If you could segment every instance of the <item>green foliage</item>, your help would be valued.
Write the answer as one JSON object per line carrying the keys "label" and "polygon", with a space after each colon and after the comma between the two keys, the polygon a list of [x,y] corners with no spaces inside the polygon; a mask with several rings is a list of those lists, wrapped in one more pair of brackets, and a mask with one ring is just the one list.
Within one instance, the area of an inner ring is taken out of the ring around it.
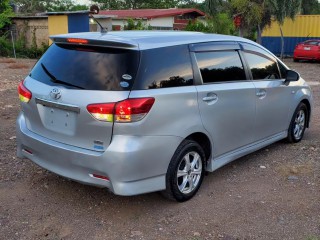
{"label": "green foliage", "polygon": [[142,20],[140,20],[134,21],[133,19],[129,19],[128,18],[127,23],[124,27],[124,30],[151,30],[152,28],[149,24],[148,26],[143,23]]}
{"label": "green foliage", "polygon": [[197,1],[193,0],[183,0],[178,2],[180,3],[176,6],[179,8],[195,8],[203,12],[208,13],[208,9],[205,2],[204,1],[202,2]]}
{"label": "green foliage", "polygon": [[320,2],[317,0],[302,0],[301,9],[301,13],[304,15],[315,15],[320,14]]}
{"label": "green foliage", "polygon": [[269,6],[271,10],[272,14],[277,22],[281,25],[283,25],[285,18],[290,17],[288,18],[294,19],[297,14],[299,13],[301,5],[301,0],[268,0]]}
{"label": "green foliage", "polygon": [[193,31],[211,33],[226,34],[230,35],[234,34],[235,30],[232,19],[231,18],[228,14],[224,13],[220,13],[211,18],[207,18],[205,22],[199,21],[194,21],[196,22],[189,21],[189,22],[185,29],[187,31]]}
{"label": "green foliage", "polygon": [[51,12],[64,11],[73,11],[84,10],[88,10],[88,6],[76,4],[76,0],[14,0],[14,1],[19,8],[19,11],[24,14],[34,14],[38,12],[43,12],[47,11]]}
{"label": "green foliage", "polygon": [[188,31],[204,32],[209,33],[214,33],[214,29],[210,28],[213,27],[209,24],[206,24],[200,21],[193,21],[195,22],[189,21],[185,29],[183,30]]}
{"label": "green foliage", "polygon": [[231,0],[231,4],[236,14],[241,14],[242,18],[242,27],[247,28],[249,28],[253,26],[257,26],[257,24],[260,24],[262,20],[263,10],[260,3],[250,0]]}
{"label": "green foliage", "polygon": [[38,12],[44,12],[46,9],[46,5],[47,7],[50,2],[50,0],[14,0],[14,3],[18,6],[19,10],[19,12],[23,13],[24,15],[37,13]]}
{"label": "green foliage", "polygon": [[231,17],[226,13],[220,13],[213,17],[212,19],[214,28],[216,33],[221,34],[233,35],[235,33],[235,29],[233,21]]}
{"label": "green foliage", "polygon": [[229,3],[229,2],[222,0],[205,0],[205,5],[207,9],[206,13],[207,12],[212,16],[214,16],[220,12],[224,12],[225,11],[227,6]]}
{"label": "green foliage", "polygon": [[75,1],[73,0],[53,0],[46,6],[46,10],[49,11],[53,12],[68,11],[73,11],[88,10],[89,8],[89,7],[85,5],[75,4]]}
{"label": "green foliage", "polygon": [[[33,42],[31,47],[29,48],[26,47],[25,38],[21,37],[14,42],[17,57],[22,58],[40,58],[44,52],[48,49],[48,45],[43,43],[40,47],[36,46],[35,42]],[[13,50],[12,42],[8,39],[8,33],[7,33],[0,37],[0,56],[7,57],[14,57]]]}
{"label": "green foliage", "polygon": [[10,17],[14,16],[14,14],[10,5],[9,4],[9,0],[1,0],[0,3],[0,29],[4,27],[5,25],[10,24]]}

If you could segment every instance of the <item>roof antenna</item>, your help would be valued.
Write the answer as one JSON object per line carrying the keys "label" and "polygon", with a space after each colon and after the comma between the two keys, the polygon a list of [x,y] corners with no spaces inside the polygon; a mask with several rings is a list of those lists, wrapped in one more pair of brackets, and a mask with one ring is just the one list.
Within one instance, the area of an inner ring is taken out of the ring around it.
{"label": "roof antenna", "polygon": [[98,14],[99,12],[99,7],[96,5],[92,5],[90,8],[90,17],[100,26],[101,32],[102,33],[107,33],[108,31],[108,29],[102,26],[99,22],[93,15],[94,14]]}

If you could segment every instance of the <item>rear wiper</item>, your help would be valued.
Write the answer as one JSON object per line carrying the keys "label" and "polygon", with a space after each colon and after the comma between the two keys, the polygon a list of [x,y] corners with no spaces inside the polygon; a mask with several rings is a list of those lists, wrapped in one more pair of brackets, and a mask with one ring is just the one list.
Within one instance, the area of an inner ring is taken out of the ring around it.
{"label": "rear wiper", "polygon": [[65,85],[73,87],[80,89],[84,89],[84,88],[68,83],[57,79],[52,73],[51,74],[42,62],[41,65],[41,66],[46,74],[49,76],[51,81],[55,83],[59,83]]}

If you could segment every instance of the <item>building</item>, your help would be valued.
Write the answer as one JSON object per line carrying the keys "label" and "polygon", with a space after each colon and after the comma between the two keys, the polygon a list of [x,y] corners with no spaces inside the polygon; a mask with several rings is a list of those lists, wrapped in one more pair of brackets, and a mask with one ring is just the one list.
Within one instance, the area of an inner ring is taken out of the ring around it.
{"label": "building", "polygon": [[[294,21],[289,18],[285,19],[282,29],[283,34],[284,38],[284,56],[292,56],[296,45],[301,42],[311,39],[320,39],[320,29],[319,25],[320,21],[320,15],[297,15]],[[269,28],[268,26],[262,33],[262,45],[276,55],[280,55],[281,49],[281,37],[280,28],[279,24],[274,20]]]}
{"label": "building", "polygon": [[99,15],[113,16],[112,19],[113,30],[122,30],[127,23],[127,19],[141,20],[145,26],[151,26],[155,30],[183,30],[190,20],[193,21],[200,17],[204,17],[205,13],[201,12],[200,10],[194,9],[185,9],[174,8],[170,9],[144,9],[122,10],[101,10]]}

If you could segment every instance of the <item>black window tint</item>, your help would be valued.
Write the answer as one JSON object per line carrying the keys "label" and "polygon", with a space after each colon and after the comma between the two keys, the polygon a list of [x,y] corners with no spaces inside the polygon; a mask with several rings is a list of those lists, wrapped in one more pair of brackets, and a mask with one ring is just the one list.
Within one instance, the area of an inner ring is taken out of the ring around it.
{"label": "black window tint", "polygon": [[209,83],[220,82],[233,81],[246,80],[246,77],[244,69],[238,53],[237,51],[217,51],[215,52],[206,52],[196,53],[197,62],[201,73],[202,77],[204,83]]}
{"label": "black window tint", "polygon": [[51,78],[56,78],[57,83],[82,89],[93,90],[110,90],[114,91],[119,90],[130,90],[137,71],[139,60],[139,52],[131,50],[114,49],[99,47],[61,45],[53,44],[37,63],[29,75],[33,78],[50,85],[55,85]]}
{"label": "black window tint", "polygon": [[280,77],[278,67],[276,62],[268,58],[253,53],[245,52],[245,56],[249,66],[251,70],[252,76],[254,80],[265,79],[279,79]]}
{"label": "black window tint", "polygon": [[282,63],[278,62],[279,69],[281,74],[281,78],[284,79],[286,78],[287,73],[287,69]]}
{"label": "black window tint", "polygon": [[151,49],[145,50],[141,52],[141,61],[137,77],[137,79],[134,84],[133,89],[137,90],[162,88],[175,87],[188,86],[193,85],[193,75],[190,58],[189,50],[187,45],[180,45],[182,46],[167,47],[163,48]]}
{"label": "black window tint", "polygon": [[318,46],[319,44],[319,42],[317,41],[307,41],[303,43],[307,45],[311,45]]}

